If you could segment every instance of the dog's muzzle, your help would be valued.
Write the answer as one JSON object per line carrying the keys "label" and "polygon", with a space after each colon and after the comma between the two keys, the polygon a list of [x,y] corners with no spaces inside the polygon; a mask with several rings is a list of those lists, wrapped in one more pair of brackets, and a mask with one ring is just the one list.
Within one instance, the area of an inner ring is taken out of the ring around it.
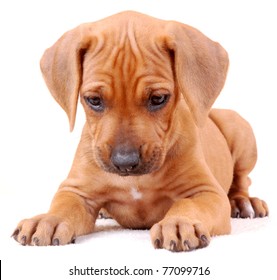
{"label": "dog's muzzle", "polygon": [[137,176],[141,175],[148,174],[160,168],[163,161],[163,156],[162,149],[157,146],[146,145],[138,146],[122,144],[123,145],[115,145],[114,147],[110,145],[105,145],[96,147],[96,160],[100,167],[107,172],[118,174],[120,176]]}

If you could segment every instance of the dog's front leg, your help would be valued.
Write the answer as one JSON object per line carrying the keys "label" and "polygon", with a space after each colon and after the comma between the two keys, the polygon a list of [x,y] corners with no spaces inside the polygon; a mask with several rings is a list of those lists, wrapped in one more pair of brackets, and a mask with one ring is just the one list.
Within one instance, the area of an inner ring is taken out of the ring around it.
{"label": "dog's front leg", "polygon": [[152,242],[155,248],[164,248],[173,251],[189,251],[198,248],[206,247],[209,243],[212,235],[226,234],[230,232],[230,207],[227,196],[226,194],[219,192],[201,191],[194,195],[194,196],[176,201],[161,221],[153,226],[150,230]]}
{"label": "dog's front leg", "polygon": [[88,204],[87,199],[71,191],[58,191],[53,200],[49,211],[45,214],[39,215],[29,219],[22,220],[18,225],[12,236],[23,245],[37,245],[41,246],[50,245],[62,245],[72,243],[77,236],[84,235],[93,232],[95,222],[99,209],[95,209],[92,205]]}

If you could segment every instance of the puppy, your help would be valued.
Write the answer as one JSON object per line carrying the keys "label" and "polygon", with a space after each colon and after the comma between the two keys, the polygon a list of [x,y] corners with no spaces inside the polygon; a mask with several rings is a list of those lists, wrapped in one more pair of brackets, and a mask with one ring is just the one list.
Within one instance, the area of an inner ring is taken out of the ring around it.
{"label": "puppy", "polygon": [[20,222],[12,236],[23,245],[63,245],[71,242],[78,236],[92,233],[100,209],[104,208],[123,227],[149,230],[154,248],[163,248],[173,251],[186,251],[207,246],[212,236],[230,233],[230,217],[252,218],[268,216],[267,203],[257,198],[249,197],[248,190],[250,183],[248,175],[255,165],[257,156],[255,139],[250,125],[235,112],[228,110],[210,110],[224,84],[228,66],[228,55],[224,49],[197,30],[187,25],[172,21],[164,21],[134,12],[123,12],[93,23],[83,24],[63,35],[51,48],[47,49],[41,60],[41,69],[46,83],[52,95],[68,115],[71,131],[74,127],[77,104],[79,97],[86,114],[86,120],[79,145],[69,175],[60,186],[47,213]]}

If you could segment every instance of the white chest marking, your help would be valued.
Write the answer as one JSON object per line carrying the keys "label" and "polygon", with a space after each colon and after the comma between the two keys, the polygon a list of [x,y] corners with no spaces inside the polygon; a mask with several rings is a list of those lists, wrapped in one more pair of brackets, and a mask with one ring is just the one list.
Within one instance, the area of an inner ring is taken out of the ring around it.
{"label": "white chest marking", "polygon": [[142,198],[142,193],[137,190],[137,188],[133,187],[132,187],[130,192],[132,197],[133,197],[134,200],[138,200]]}

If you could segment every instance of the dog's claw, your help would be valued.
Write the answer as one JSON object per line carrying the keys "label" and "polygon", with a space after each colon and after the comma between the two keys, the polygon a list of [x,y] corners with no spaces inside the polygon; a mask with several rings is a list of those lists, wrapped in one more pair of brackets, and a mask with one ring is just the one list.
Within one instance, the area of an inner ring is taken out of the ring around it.
{"label": "dog's claw", "polygon": [[17,241],[17,238],[20,231],[19,229],[15,229],[11,236],[13,238]]}
{"label": "dog's claw", "polygon": [[170,245],[170,251],[175,252],[177,252],[177,245],[175,241],[173,240],[171,240]]}
{"label": "dog's claw", "polygon": [[191,251],[193,249],[190,244],[188,240],[185,240],[183,243],[184,247],[186,251]]}
{"label": "dog's claw", "polygon": [[58,238],[55,238],[52,243],[52,245],[57,246],[61,245],[60,244],[60,242]]}
{"label": "dog's claw", "polygon": [[20,242],[24,247],[27,243],[27,239],[26,235],[23,235],[20,240]]}
{"label": "dog's claw", "polygon": [[207,237],[205,236],[207,235],[202,235],[200,238],[200,247],[203,248],[208,246],[209,245],[209,241]]}
{"label": "dog's claw", "polygon": [[154,248],[157,249],[161,249],[162,245],[161,247],[161,243],[160,239],[156,239],[154,243]]}
{"label": "dog's claw", "polygon": [[38,237],[34,237],[32,241],[35,246],[39,246],[39,241]]}

